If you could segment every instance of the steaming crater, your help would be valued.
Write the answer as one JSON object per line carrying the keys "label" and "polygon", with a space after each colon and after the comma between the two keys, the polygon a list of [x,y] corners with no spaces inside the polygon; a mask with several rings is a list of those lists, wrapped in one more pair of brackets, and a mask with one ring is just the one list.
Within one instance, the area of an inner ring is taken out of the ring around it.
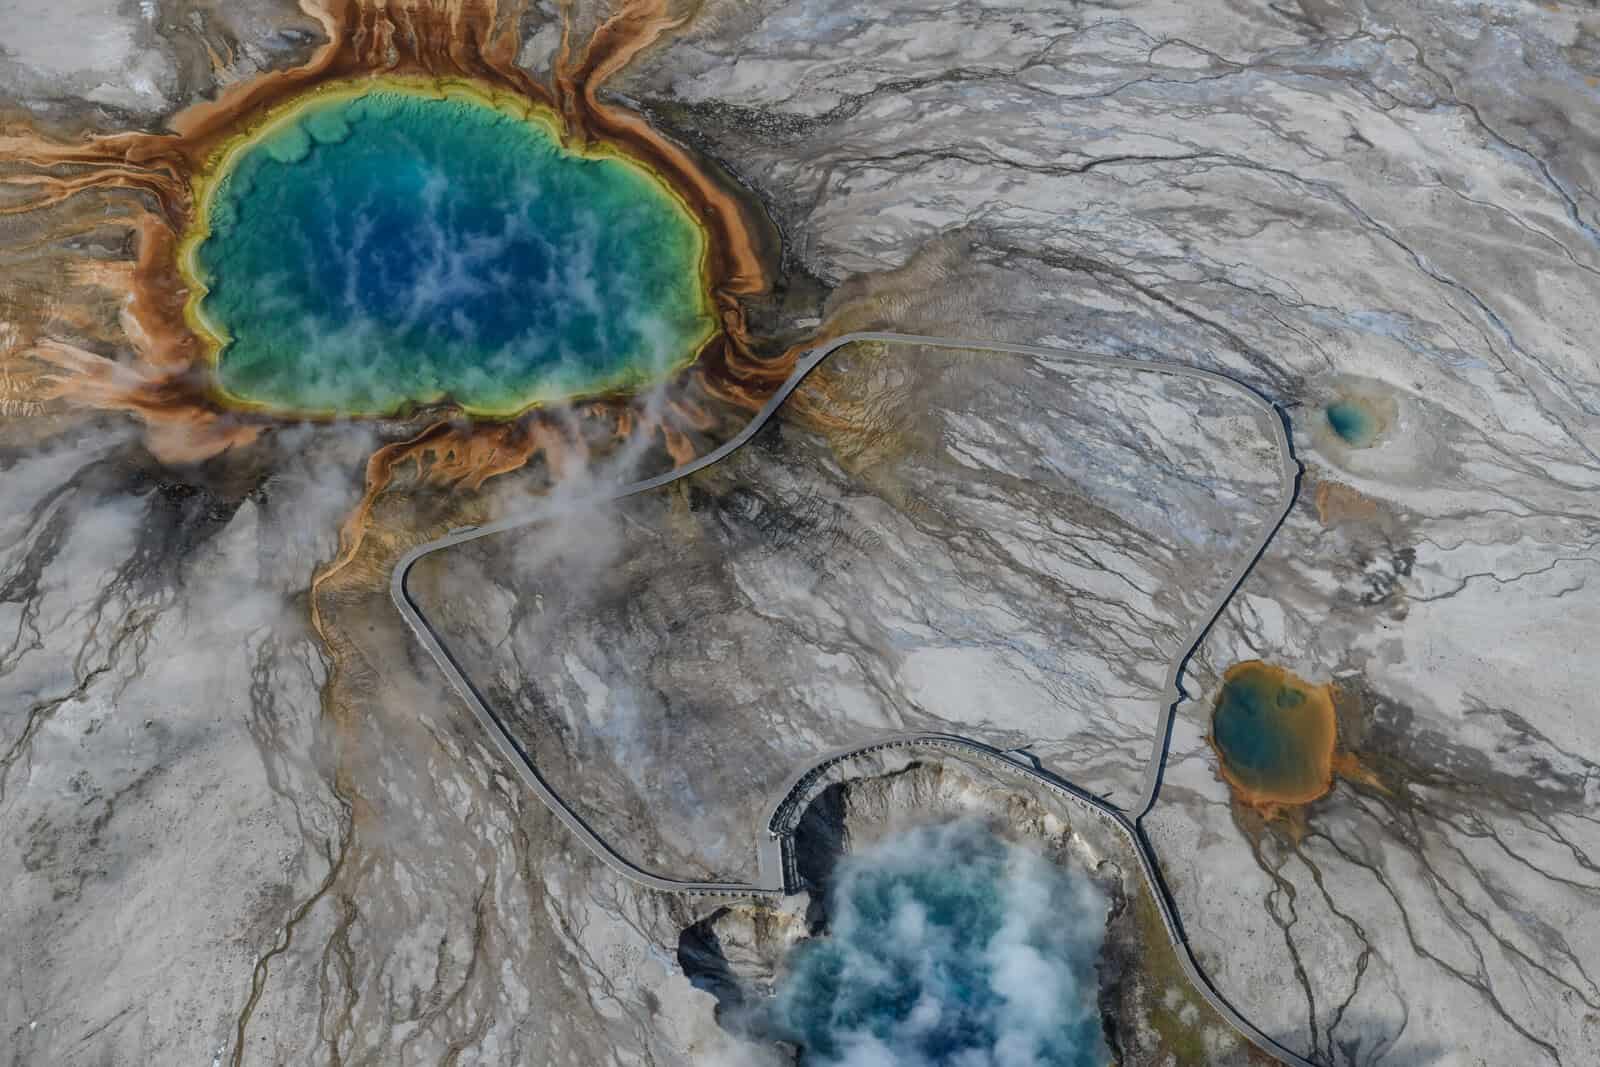
{"label": "steaming crater", "polygon": [[771,1008],[771,1029],[802,1047],[805,1067],[1013,1067],[1096,1067],[1109,1061],[1098,1011],[1097,959],[1105,931],[1107,901],[1090,879],[1057,866],[1035,852],[1001,839],[974,821],[913,828],[841,860],[828,891],[829,935],[797,946]]}
{"label": "steaming crater", "polygon": [[192,291],[186,311],[192,328],[211,345],[219,387],[234,404],[286,413],[379,416],[449,401],[473,416],[500,417],[575,396],[632,389],[691,363],[717,330],[707,276],[707,235],[683,201],[648,168],[602,141],[578,148],[562,144],[562,120],[548,107],[471,82],[381,78],[324,86],[285,104],[221,152],[200,183],[196,216],[179,258]]}

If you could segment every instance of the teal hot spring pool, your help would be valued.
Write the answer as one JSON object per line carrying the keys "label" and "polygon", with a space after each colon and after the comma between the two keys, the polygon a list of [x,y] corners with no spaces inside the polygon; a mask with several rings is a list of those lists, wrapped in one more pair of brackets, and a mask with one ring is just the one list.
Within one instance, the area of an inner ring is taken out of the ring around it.
{"label": "teal hot spring pool", "polygon": [[214,344],[216,381],[229,400],[249,406],[304,414],[381,416],[448,401],[477,416],[509,416],[536,404],[644,384],[689,364],[716,330],[704,272],[705,230],[660,178],[618,151],[569,149],[560,142],[559,119],[526,101],[467,85],[382,79],[331,87],[293,102],[226,149],[201,192],[201,211],[182,258],[191,283],[190,323]]}
{"label": "teal hot spring pool", "polygon": [[1332,686],[1310,684],[1288,670],[1259,661],[1246,661],[1227,669],[1212,714],[1211,742],[1218,755],[1220,772],[1242,802],[1263,808],[1303,804],[1323,796],[1331,787],[1336,757],[1337,721]]}
{"label": "teal hot spring pool", "polygon": [[1365,447],[1374,443],[1380,428],[1380,421],[1375,413],[1358,401],[1344,400],[1331,403],[1325,408],[1325,416],[1330,427],[1343,442],[1353,447]]}

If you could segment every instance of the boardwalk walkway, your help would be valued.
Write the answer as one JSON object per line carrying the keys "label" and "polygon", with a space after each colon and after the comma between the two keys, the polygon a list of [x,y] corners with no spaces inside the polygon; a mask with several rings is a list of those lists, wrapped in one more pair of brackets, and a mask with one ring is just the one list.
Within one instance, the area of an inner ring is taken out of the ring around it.
{"label": "boardwalk walkway", "polygon": [[[1115,826],[1135,853],[1181,964],[1197,991],[1247,1039],[1264,1051],[1295,1067],[1314,1067],[1252,1025],[1219,995],[1194,962],[1173,900],[1166,887],[1141,824],[1159,789],[1176,707],[1185,696],[1181,680],[1185,666],[1280,527],[1298,493],[1301,468],[1292,450],[1285,411],[1245,382],[1219,372],[1170,363],[1076,353],[1050,347],[864,331],[837,337],[810,351],[746,427],[721,447],[682,467],[582,502],[554,501],[482,526],[465,528],[411,550],[398,562],[390,582],[394,604],[518,777],[599,860],[630,881],[650,889],[709,897],[775,899],[802,888],[794,857],[793,834],[813,786],[832,768],[863,755],[896,748],[918,748],[1020,776],[1032,785],[1048,790]],[[623,855],[583,820],[540,775],[534,760],[477,691],[407,592],[406,578],[419,559],[449,547],[659,488],[720,462],[743,446],[766,424],[809,373],[836,350],[858,341],[1004,352],[1119,369],[1199,379],[1231,390],[1268,417],[1279,459],[1279,508],[1169,666],[1154,742],[1138,804],[1128,811],[1115,807],[1043,769],[977,740],[948,734],[893,735],[819,757],[778,792],[767,822],[758,832],[758,882],[754,884],[678,880],[644,870]]]}

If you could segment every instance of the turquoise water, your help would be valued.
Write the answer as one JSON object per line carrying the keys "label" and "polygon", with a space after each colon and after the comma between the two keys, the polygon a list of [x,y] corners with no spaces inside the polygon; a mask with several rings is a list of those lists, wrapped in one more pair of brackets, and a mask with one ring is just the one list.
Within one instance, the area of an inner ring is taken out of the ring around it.
{"label": "turquoise water", "polygon": [[357,95],[333,95],[307,103],[288,120],[237,152],[211,198],[211,234],[197,247],[193,268],[208,290],[198,307],[203,320],[229,339],[217,362],[223,389],[246,401],[298,411],[382,414],[450,399],[476,414],[510,414],[532,403],[656,379],[692,358],[714,329],[701,270],[704,235],[679,202],[639,166],[614,158],[587,158],[564,151],[546,125],[496,108],[475,94],[379,85]]}
{"label": "turquoise water", "polygon": [[913,830],[842,860],[828,894],[830,935],[797,947],[772,1007],[773,1030],[804,1047],[802,1063],[810,1067],[892,1064],[901,1067],[1101,1067],[1109,1061],[1098,1012],[1096,963],[1106,920],[1107,903],[1093,884],[969,822]]}
{"label": "turquoise water", "polygon": [[1265,676],[1247,675],[1230,680],[1222,689],[1213,718],[1213,738],[1226,755],[1230,767],[1243,777],[1261,782],[1271,781],[1283,776],[1295,777],[1296,765],[1304,760],[1303,747],[1287,725],[1292,711],[1304,703],[1304,696],[1296,690],[1278,685]]}
{"label": "turquoise water", "polygon": [[1332,705],[1301,690],[1299,681],[1282,669],[1253,661],[1230,669],[1218,696],[1212,719],[1212,738],[1222,756],[1229,776],[1258,799],[1297,802],[1319,793],[1326,787],[1335,733]]}
{"label": "turquoise water", "polygon": [[1372,442],[1377,433],[1377,422],[1372,413],[1356,402],[1342,401],[1329,404],[1324,411],[1329,425],[1342,440],[1355,447],[1364,447]]}

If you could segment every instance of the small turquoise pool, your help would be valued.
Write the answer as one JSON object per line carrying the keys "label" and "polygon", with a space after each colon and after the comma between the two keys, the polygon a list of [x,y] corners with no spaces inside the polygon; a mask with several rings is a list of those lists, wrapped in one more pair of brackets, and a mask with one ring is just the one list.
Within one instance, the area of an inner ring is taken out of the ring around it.
{"label": "small turquoise pool", "polygon": [[216,376],[223,391],[241,403],[294,412],[383,416],[421,405],[453,402],[471,414],[506,417],[532,405],[656,380],[691,362],[716,328],[703,271],[705,232],[675,195],[643,166],[616,153],[570,150],[559,142],[557,121],[529,104],[468,86],[379,80],[335,88],[302,100],[227,153],[206,190],[199,235],[190,242],[187,264],[203,291],[190,308],[196,325],[217,342]]}
{"label": "small turquoise pool", "polygon": [[1379,421],[1373,413],[1359,403],[1352,401],[1340,401],[1329,404],[1325,410],[1325,416],[1330,427],[1339,438],[1352,447],[1365,447],[1373,443],[1379,430]]}

